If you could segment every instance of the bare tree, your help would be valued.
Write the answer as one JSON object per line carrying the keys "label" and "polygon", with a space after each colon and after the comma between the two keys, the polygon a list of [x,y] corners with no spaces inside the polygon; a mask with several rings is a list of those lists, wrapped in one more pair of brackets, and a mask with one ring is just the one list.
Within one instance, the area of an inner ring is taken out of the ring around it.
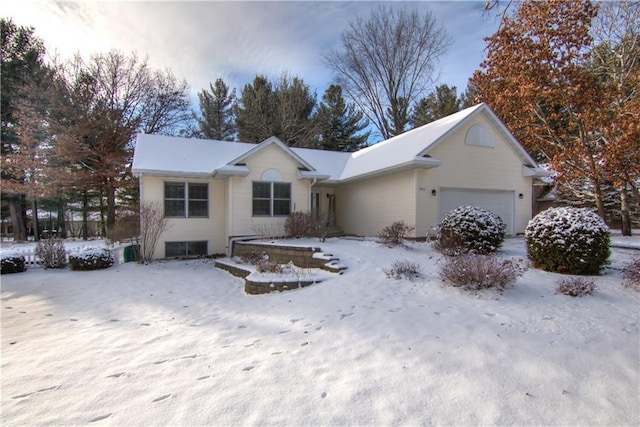
{"label": "bare tree", "polygon": [[140,251],[138,259],[140,263],[146,264],[152,261],[159,239],[162,233],[168,229],[168,225],[167,220],[163,213],[163,208],[158,202],[141,202],[140,207],[140,239],[139,243]]}
{"label": "bare tree", "polygon": [[383,6],[372,12],[368,18],[357,17],[342,34],[342,50],[332,50],[324,58],[327,66],[336,73],[338,82],[344,89],[348,98],[356,104],[366,115],[385,139],[404,132],[409,119],[409,112],[417,100],[424,96],[437,79],[437,66],[439,58],[451,44],[451,39],[444,27],[438,23],[431,12],[420,14],[416,11],[398,10]]}

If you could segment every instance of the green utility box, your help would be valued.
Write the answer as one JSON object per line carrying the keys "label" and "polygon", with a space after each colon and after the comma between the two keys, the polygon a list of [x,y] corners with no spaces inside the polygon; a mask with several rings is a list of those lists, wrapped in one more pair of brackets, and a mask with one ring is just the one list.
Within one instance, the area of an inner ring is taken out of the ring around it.
{"label": "green utility box", "polygon": [[137,255],[139,247],[139,245],[132,245],[124,248],[124,255],[123,253],[125,263],[128,262],[137,261]]}

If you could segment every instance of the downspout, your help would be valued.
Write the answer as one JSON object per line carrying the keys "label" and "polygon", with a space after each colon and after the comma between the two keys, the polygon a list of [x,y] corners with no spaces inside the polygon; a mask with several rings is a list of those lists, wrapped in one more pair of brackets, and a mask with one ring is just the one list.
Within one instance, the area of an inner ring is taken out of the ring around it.
{"label": "downspout", "polygon": [[317,182],[317,178],[313,178],[311,185],[310,183],[309,192],[309,202],[308,204],[310,210],[312,206],[312,188]]}

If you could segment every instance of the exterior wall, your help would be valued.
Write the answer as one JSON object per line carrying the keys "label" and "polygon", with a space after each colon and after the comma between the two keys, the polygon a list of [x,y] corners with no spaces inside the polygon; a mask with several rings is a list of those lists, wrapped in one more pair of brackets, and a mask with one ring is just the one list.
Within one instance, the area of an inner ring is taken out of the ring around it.
{"label": "exterior wall", "polygon": [[[439,195],[441,187],[451,187],[471,189],[509,190],[515,192],[514,232],[522,234],[531,216],[532,196],[532,183],[531,178],[523,176],[523,163],[520,158],[493,127],[479,115],[462,126],[449,136],[448,140],[444,141],[429,153],[433,157],[442,161],[442,166],[431,169],[417,171],[417,217],[416,232],[418,236],[424,236],[430,228],[439,224],[438,196],[431,196],[434,188]],[[477,123],[484,125],[495,140],[495,147],[484,147],[465,144],[465,136],[469,127]],[[520,193],[524,194],[522,200],[518,197]]]}
{"label": "exterior wall", "polygon": [[396,221],[404,220],[408,224],[414,227],[416,219],[416,172],[411,170],[386,175],[356,182],[344,184],[336,188],[336,203],[337,225],[341,227],[345,233],[367,236],[377,236],[382,229]]}
{"label": "exterior wall", "polygon": [[298,180],[298,165],[286,154],[274,145],[270,145],[258,153],[246,159],[246,164],[251,173],[246,177],[231,177],[228,182],[230,198],[229,202],[227,230],[228,236],[264,235],[273,236],[284,236],[284,224],[287,217],[252,217],[252,207],[253,181],[261,181],[262,174],[269,169],[276,169],[283,177],[283,182],[291,182],[291,211],[310,211],[309,180]]}
{"label": "exterior wall", "polygon": [[226,241],[224,232],[225,216],[225,181],[210,179],[193,179],[166,177],[142,176],[140,180],[141,190],[141,201],[158,203],[162,208],[164,204],[164,182],[182,182],[209,183],[209,218],[168,218],[168,228],[161,236],[155,251],[154,258],[165,258],[165,242],[178,241],[208,241],[208,254],[225,253],[226,249]]}

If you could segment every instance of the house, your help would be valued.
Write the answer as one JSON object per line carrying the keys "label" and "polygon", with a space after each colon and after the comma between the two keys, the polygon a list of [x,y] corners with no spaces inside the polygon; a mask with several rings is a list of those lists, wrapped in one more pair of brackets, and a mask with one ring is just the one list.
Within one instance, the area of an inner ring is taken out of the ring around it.
{"label": "house", "polygon": [[191,139],[155,135],[138,134],[132,171],[140,180],[140,196],[142,201],[162,204],[170,227],[161,237],[155,254],[156,258],[227,252],[231,238],[243,236],[275,236],[284,234],[284,223],[289,212],[306,211],[325,218],[349,234],[375,236],[385,227],[400,219],[415,227],[414,237],[422,237],[451,210],[461,205],[474,205],[493,211],[505,221],[509,235],[523,232],[532,214],[532,179],[545,174],[485,103],[480,104],[353,153],[336,152],[289,147],[274,136],[258,144]]}

